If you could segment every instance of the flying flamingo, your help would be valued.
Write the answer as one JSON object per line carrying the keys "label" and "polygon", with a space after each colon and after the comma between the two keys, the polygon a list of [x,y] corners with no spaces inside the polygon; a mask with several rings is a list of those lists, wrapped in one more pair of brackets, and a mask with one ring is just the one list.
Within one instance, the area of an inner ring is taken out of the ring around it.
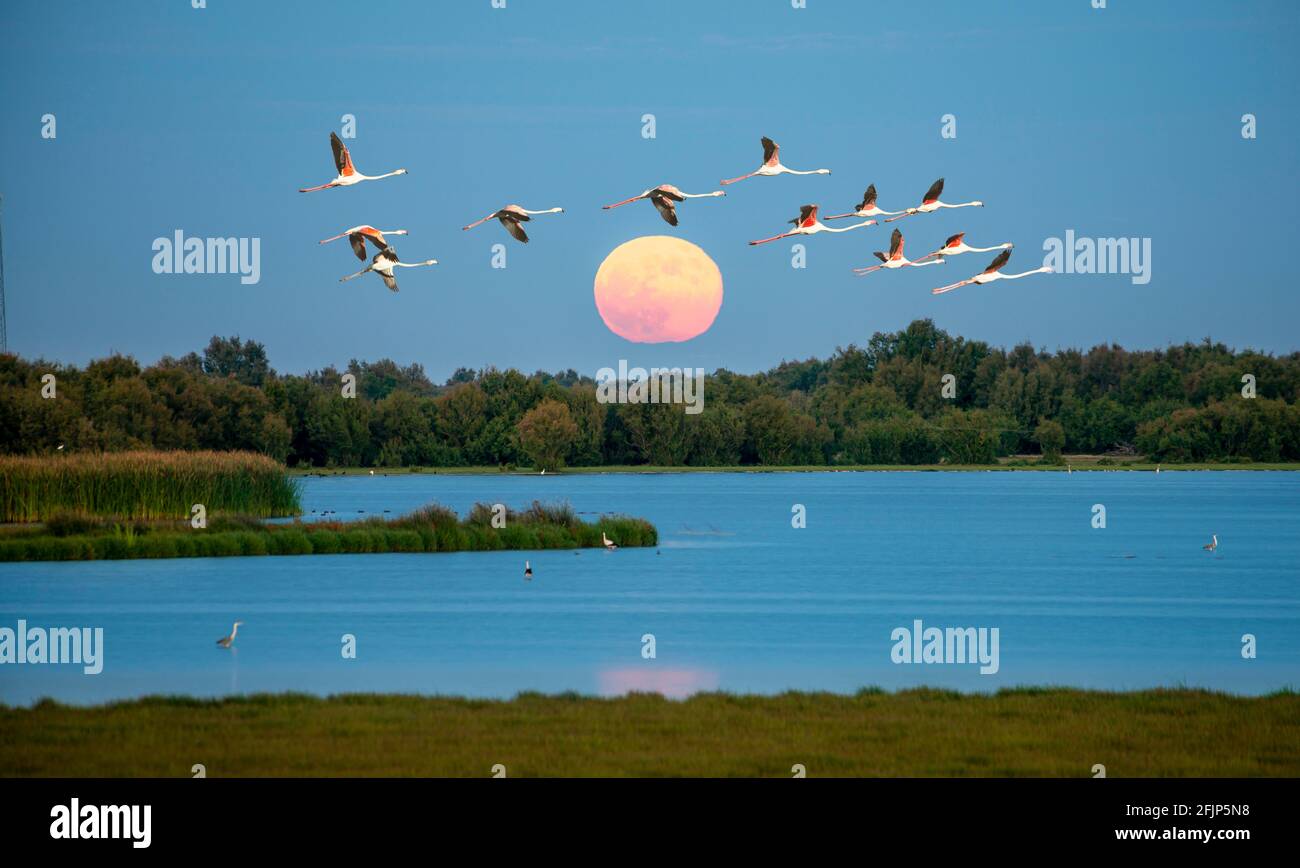
{"label": "flying flamingo", "polygon": [[1218,545],[1217,534],[1213,534],[1212,537],[1212,542],[1208,544],[1203,545],[1202,548],[1207,551],[1212,552],[1216,550]]}
{"label": "flying flamingo", "polygon": [[905,213],[901,211],[895,212],[883,211],[876,206],[877,192],[873,183],[866,190],[863,200],[854,211],[843,214],[829,216],[824,219],[829,220],[839,219],[853,216],[866,218],[884,215],[897,215]]}
{"label": "flying flamingo", "polygon": [[370,265],[358,272],[340,279],[341,283],[360,276],[368,272],[374,271],[380,275],[389,289],[394,292],[399,291],[393,271],[394,267],[418,267],[436,265],[438,260],[432,259],[416,263],[404,263],[399,260],[396,251],[391,247],[387,247],[374,256]]}
{"label": "flying flamingo", "polygon": [[939,201],[944,185],[944,178],[939,178],[927,191],[920,206],[907,209],[899,216],[889,218],[884,222],[893,222],[918,213],[931,213],[943,208],[982,207],[984,203],[978,200],[970,202],[957,204],[950,204]]}
{"label": "flying flamingo", "polygon": [[381,179],[397,175],[407,174],[407,170],[403,168],[378,176],[367,176],[358,172],[355,168],[347,148],[335,133],[331,131],[330,140],[338,175],[333,181],[318,186],[300,189],[299,192],[311,192],[339,186],[349,186],[364,181]]}
{"label": "flying flamingo", "polygon": [[876,224],[876,220],[870,220],[842,228],[836,229],[827,227],[817,219],[818,205],[803,205],[800,210],[800,216],[789,221],[796,226],[794,230],[764,239],[749,242],[750,246],[758,245],[797,235],[811,235],[823,232],[839,233]]}
{"label": "flying flamingo", "polygon": [[350,243],[358,259],[365,261],[367,257],[366,252],[365,240],[369,239],[380,251],[389,246],[384,235],[408,235],[408,230],[378,230],[368,225],[363,225],[350,228],[339,234],[323,240],[318,243],[325,244],[346,236]]}
{"label": "flying flamingo", "polygon": [[1008,262],[1011,254],[1011,250],[1003,250],[990,264],[984,271],[972,278],[955,283],[944,287],[933,289],[932,294],[938,294],[945,293],[969,284],[983,285],[1000,279],[1015,279],[1039,273],[1051,273],[1052,269],[1046,266],[1017,274],[1004,274],[1000,271]]}
{"label": "flying flamingo", "polygon": [[238,627],[242,625],[243,621],[237,621],[233,623],[232,631],[229,635],[216,640],[216,644],[223,648],[231,648],[237,633]]}
{"label": "flying flamingo", "polygon": [[755,176],[775,176],[781,174],[803,175],[822,174],[830,174],[830,169],[821,169],[802,171],[793,170],[781,165],[779,158],[779,145],[767,137],[762,137],[761,141],[764,151],[763,162],[761,166],[753,172],[734,178],[720,181],[721,185],[728,185]]}
{"label": "flying flamingo", "polygon": [[944,264],[944,260],[941,256],[927,261],[909,261],[904,255],[904,239],[900,230],[894,229],[891,238],[890,249],[888,254],[877,251],[873,254],[882,261],[880,265],[852,269],[860,275],[864,275],[880,269],[896,269],[904,267],[920,267],[937,264]]}
{"label": "flying flamingo", "polygon": [[664,220],[673,226],[678,226],[678,218],[676,214],[676,203],[692,198],[722,197],[726,195],[724,191],[717,191],[699,194],[689,194],[670,184],[661,184],[654,188],[645,190],[642,194],[608,205],[603,206],[603,211],[619,207],[626,204],[648,198],[658,211]]}
{"label": "flying flamingo", "polygon": [[945,257],[972,252],[988,252],[999,250],[1011,249],[1014,245],[1010,243],[1005,243],[989,247],[970,247],[963,242],[965,232],[955,234],[949,237],[941,248],[921,259],[925,259],[934,256],[941,256]]}
{"label": "flying flamingo", "polygon": [[529,239],[521,223],[531,221],[531,215],[538,215],[564,212],[562,208],[558,207],[545,210],[529,211],[515,204],[511,204],[464,227],[463,230],[469,230],[491,219],[496,218],[514,238],[523,243],[528,243]]}

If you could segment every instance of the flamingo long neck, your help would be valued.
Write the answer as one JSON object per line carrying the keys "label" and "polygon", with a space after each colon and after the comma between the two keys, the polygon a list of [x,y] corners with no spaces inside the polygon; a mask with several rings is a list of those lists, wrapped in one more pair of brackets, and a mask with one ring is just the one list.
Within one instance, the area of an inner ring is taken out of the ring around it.
{"label": "flamingo long neck", "polygon": [[1007,249],[1010,245],[1003,244],[985,248],[971,247],[966,248],[967,252],[988,252],[996,250]]}
{"label": "flamingo long neck", "polygon": [[934,203],[936,208],[956,208],[978,206],[982,203],[976,201],[953,204],[939,202]]}
{"label": "flamingo long neck", "polygon": [[1016,274],[1000,274],[1001,279],[1016,279],[1035,274],[1042,273],[1048,273],[1052,270],[1047,267],[1040,267],[1040,268],[1025,272]]}
{"label": "flamingo long neck", "polygon": [[236,622],[232,627],[232,632],[230,638],[232,640],[234,639],[237,633],[238,628],[239,624]]}
{"label": "flamingo long neck", "polygon": [[376,176],[367,176],[361,175],[360,178],[367,180],[377,180],[398,175],[405,174],[405,169],[399,169]]}
{"label": "flamingo long neck", "polygon": [[696,198],[717,197],[726,195],[724,191],[714,191],[712,192],[699,194],[681,193],[683,198]]}
{"label": "flamingo long neck", "polygon": [[802,171],[798,170],[792,170],[785,167],[782,167],[786,173],[796,175],[830,174],[830,169],[805,170]]}
{"label": "flamingo long neck", "polygon": [[875,221],[867,221],[841,228],[829,228],[819,223],[818,226],[820,226],[822,231],[833,232],[837,233],[844,232],[863,227],[873,225]]}
{"label": "flamingo long neck", "polygon": [[526,214],[531,215],[538,215],[554,213],[559,213],[563,211],[563,209],[559,207],[549,209],[532,211],[520,209]]}

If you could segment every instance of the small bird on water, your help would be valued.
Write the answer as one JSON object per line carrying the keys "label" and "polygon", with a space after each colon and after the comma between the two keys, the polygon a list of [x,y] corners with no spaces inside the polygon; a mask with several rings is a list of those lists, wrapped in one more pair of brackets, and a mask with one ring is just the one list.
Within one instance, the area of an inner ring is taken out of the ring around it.
{"label": "small bird on water", "polygon": [[216,644],[223,648],[231,648],[236,636],[238,627],[244,622],[240,621],[237,621],[233,623],[232,631],[229,635],[216,640]]}
{"label": "small bird on water", "polygon": [[533,572],[529,561],[526,560],[525,564],[525,568],[524,575],[525,580],[532,580]]}
{"label": "small bird on water", "polygon": [[607,551],[613,551],[619,547],[606,536],[605,532],[602,531],[602,543]]}
{"label": "small bird on water", "polygon": [[1212,542],[1208,544],[1202,546],[1203,550],[1214,552],[1217,548],[1218,542],[1217,537],[1217,533],[1212,536]]}

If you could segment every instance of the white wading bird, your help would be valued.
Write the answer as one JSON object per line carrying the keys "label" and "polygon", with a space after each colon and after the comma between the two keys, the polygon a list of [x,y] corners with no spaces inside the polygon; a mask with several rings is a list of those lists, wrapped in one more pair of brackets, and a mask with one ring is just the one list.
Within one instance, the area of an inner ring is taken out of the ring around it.
{"label": "white wading bird", "polygon": [[509,204],[503,208],[484,217],[464,227],[463,230],[468,230],[496,217],[512,237],[523,243],[528,243],[529,239],[521,223],[531,221],[531,215],[539,215],[563,212],[563,208],[557,207],[545,210],[529,211],[515,204]]}
{"label": "white wading bird", "polygon": [[349,186],[363,181],[380,179],[398,175],[407,174],[407,170],[403,168],[378,176],[367,176],[358,172],[355,168],[347,148],[335,133],[331,131],[330,140],[338,175],[333,181],[318,186],[300,189],[299,192],[311,192],[339,186]]}
{"label": "white wading bird", "polygon": [[602,530],[602,543],[607,551],[614,551],[619,547],[613,541],[609,540],[605,533]]}
{"label": "white wading bird", "polygon": [[857,216],[865,218],[887,215],[899,215],[905,213],[901,211],[892,212],[879,209],[876,204],[877,194],[874,183],[866,189],[863,200],[854,211],[843,214],[827,216],[825,220],[831,220]]}
{"label": "white wading bird", "polygon": [[223,648],[230,648],[234,642],[237,632],[238,627],[242,625],[243,621],[237,621],[233,624],[231,633],[229,635],[216,640],[216,644]]}
{"label": "white wading bird", "polygon": [[781,164],[779,158],[779,145],[767,137],[762,137],[761,142],[764,150],[763,163],[759,168],[752,172],[738,177],[720,181],[725,186],[754,176],[774,176],[782,174],[800,175],[831,174],[830,169],[821,169],[801,171],[789,169]]}
{"label": "white wading bird", "polygon": [[873,254],[882,261],[880,265],[855,268],[852,270],[860,275],[864,275],[880,269],[896,269],[906,267],[920,267],[939,264],[944,264],[945,260],[941,256],[925,261],[909,261],[904,255],[904,239],[900,230],[896,229],[892,232],[889,254],[877,251]]}
{"label": "white wading bird", "polygon": [[341,283],[373,271],[379,274],[388,288],[394,292],[399,291],[393,271],[395,267],[423,267],[437,264],[437,260],[431,259],[416,263],[404,263],[399,260],[396,251],[391,247],[387,247],[374,256],[370,265],[358,272],[340,279]]}
{"label": "white wading bird", "polygon": [[944,208],[983,207],[984,203],[978,200],[965,203],[953,204],[940,202],[938,197],[943,193],[944,179],[940,178],[931,186],[923,198],[922,204],[914,208],[908,208],[899,216],[889,218],[884,222],[893,222],[918,213],[925,214]]}
{"label": "white wading bird", "polygon": [[1208,544],[1203,545],[1202,548],[1207,551],[1212,552],[1216,550],[1218,545],[1217,534],[1213,534],[1212,537],[1212,542]]}
{"label": "white wading bird", "polygon": [[388,247],[385,235],[404,236],[408,234],[408,230],[379,230],[367,225],[363,225],[350,228],[339,234],[323,240],[318,243],[325,244],[346,236],[349,240],[350,244],[358,259],[365,261],[367,257],[365,241],[368,239],[380,251]]}
{"label": "white wading bird", "polygon": [[876,220],[870,220],[841,228],[833,228],[827,227],[818,220],[818,205],[805,205],[801,207],[799,217],[787,221],[796,226],[794,230],[764,239],[748,242],[751,246],[758,245],[797,235],[812,235],[823,232],[838,233],[869,226],[876,224]]}
{"label": "white wading bird", "polygon": [[999,280],[1007,280],[1016,279],[1040,273],[1052,273],[1052,268],[1045,266],[1025,272],[1016,274],[1004,274],[1000,271],[1008,262],[1011,254],[1010,250],[1003,250],[990,264],[984,271],[974,277],[944,287],[933,289],[932,294],[942,294],[969,284],[982,285]]}
{"label": "white wading bird", "polygon": [[963,242],[965,232],[950,236],[942,247],[922,259],[938,256],[947,257],[972,252],[988,252],[1011,249],[1014,245],[1010,243],[1005,243],[989,247],[970,247]]}
{"label": "white wading bird", "polygon": [[686,193],[671,184],[662,184],[646,190],[641,194],[603,207],[603,211],[619,207],[626,204],[648,198],[658,211],[664,220],[673,226],[678,226],[678,218],[676,212],[676,203],[692,198],[722,197],[726,195],[724,191],[714,191],[709,193],[693,194]]}

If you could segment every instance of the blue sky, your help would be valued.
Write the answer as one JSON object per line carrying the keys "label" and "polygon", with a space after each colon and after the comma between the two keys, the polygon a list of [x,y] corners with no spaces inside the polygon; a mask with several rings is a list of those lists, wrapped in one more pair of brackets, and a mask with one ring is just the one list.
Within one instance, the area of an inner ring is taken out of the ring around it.
{"label": "blue sky", "polygon": [[[872,3],[849,0],[737,0],[733,2],[546,0],[346,3],[209,0],[206,10],[174,1],[10,3],[0,7],[0,169],[10,350],[78,364],[117,351],[148,361],[201,348],[214,333],[262,340],[276,369],[292,373],[358,358],[419,362],[439,381],[460,365],[594,371],[618,361],[751,371],[833,350],[927,315],[948,331],[1005,345],[1027,340],[1050,349],[1110,342],[1145,348],[1211,336],[1234,346],[1294,352],[1300,309],[1292,263],[1297,221],[1297,104],[1300,3],[1133,0],[1035,0]],[[1039,266],[1045,237],[1150,237],[1153,278],[1144,286],[1121,274],[1042,276],[932,297],[929,288],[976,274],[990,255],[970,254],[938,267],[856,277],[848,270],[887,246],[888,228],[809,238],[807,269],[791,269],[789,245],[746,246],[781,229],[805,202],[844,212],[875,182],[884,208],[906,207],[939,175],[947,178],[946,201],[984,200],[988,206],[902,220],[910,252],[924,253],[962,229],[971,245],[1017,244],[1009,272]],[[667,232],[694,242],[716,259],[726,284],[722,311],[709,333],[684,344],[634,345],[606,330],[595,309],[591,283],[602,258],[623,240]],[[247,287],[230,275],[154,275],[151,242],[180,228],[188,235],[260,237],[262,282]],[[673,230],[645,202],[607,213],[599,207],[664,181],[698,192],[757,166],[761,135],[777,139],[791,168],[832,167],[832,176],[758,178],[730,187],[728,198],[686,203]],[[437,257],[439,267],[401,273],[402,293],[391,295],[376,278],[337,283],[359,266],[345,246],[315,243],[359,222],[412,231],[396,245],[406,261]],[[303,196],[295,190],[333,177],[327,135],[347,112],[358,118],[353,158],[370,175],[406,166],[409,176]],[[459,227],[508,202],[567,211],[531,224],[532,244],[517,245],[495,224],[465,234]],[[490,269],[491,245],[507,243],[509,268]],[[657,139],[641,138],[642,114],[656,114]],[[1257,116],[1257,139],[1242,139],[1242,114]],[[43,114],[57,116],[57,139],[40,137]],[[957,116],[957,138],[941,138],[941,116]]]}

